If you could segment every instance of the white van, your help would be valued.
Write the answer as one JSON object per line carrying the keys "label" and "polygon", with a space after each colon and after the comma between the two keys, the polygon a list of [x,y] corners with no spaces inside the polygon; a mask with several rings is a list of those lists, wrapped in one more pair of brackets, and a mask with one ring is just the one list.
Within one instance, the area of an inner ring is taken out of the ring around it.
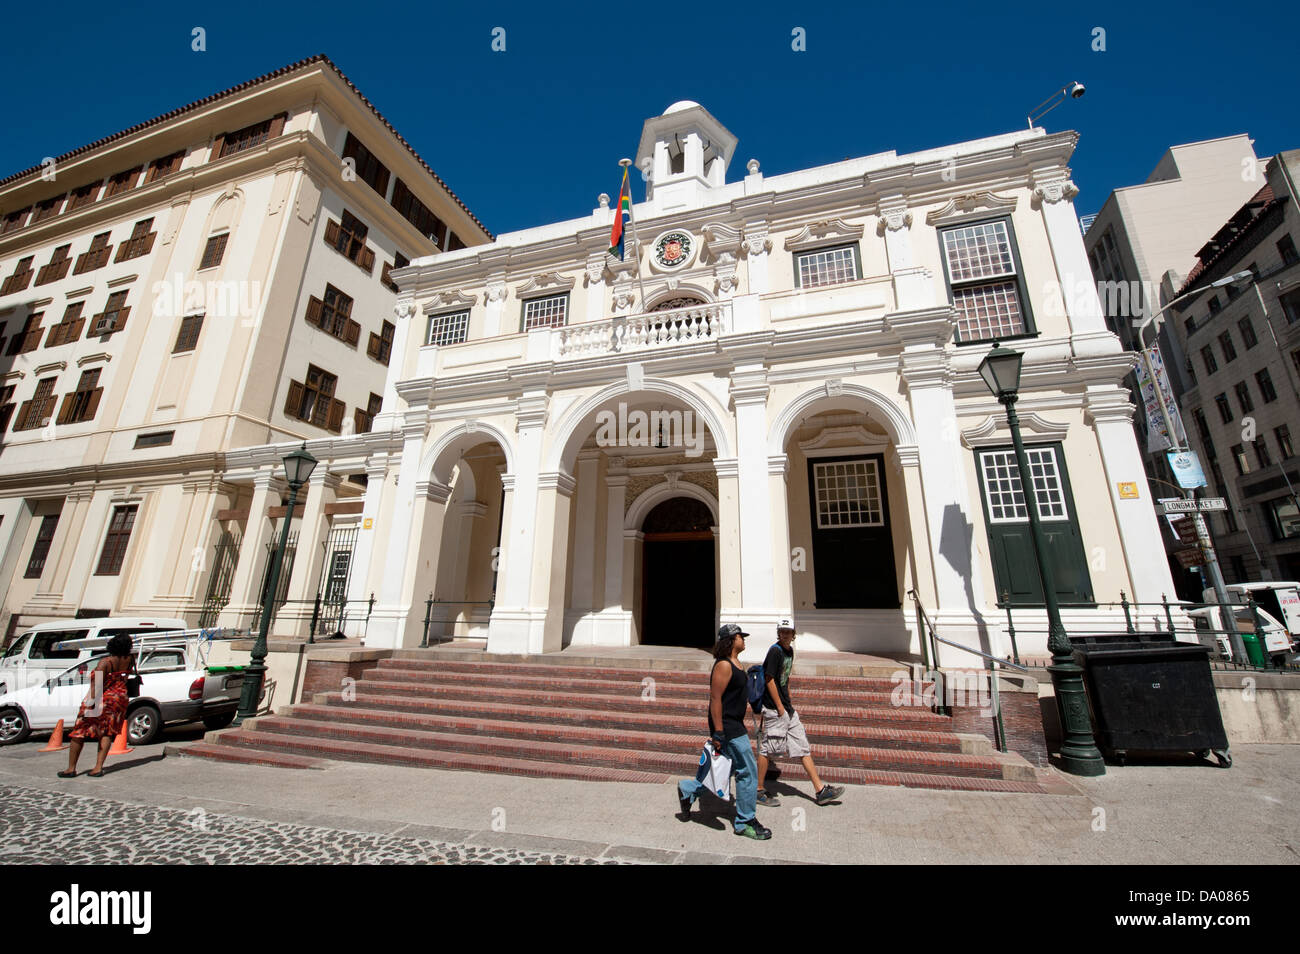
{"label": "white van", "polygon": [[[1222,625],[1218,606],[1208,606],[1186,611],[1196,628],[1198,641],[1210,648],[1226,659],[1232,660],[1231,643],[1227,635],[1221,631]],[[1265,651],[1271,656],[1284,656],[1292,651],[1292,640],[1286,628],[1263,609],[1258,609],[1263,631]],[[1233,609],[1238,631],[1244,633],[1254,633],[1254,621],[1248,608],[1238,606]]]}
{"label": "white van", "polygon": [[[1235,583],[1225,585],[1228,602],[1245,604],[1248,595],[1258,604],[1260,609],[1285,626],[1294,641],[1300,638],[1300,583],[1293,581],[1269,581],[1265,582]],[[1202,602],[1214,602],[1213,590],[1205,589]]]}
{"label": "white van", "polygon": [[0,659],[0,694],[43,683],[51,676],[89,658],[97,652],[102,654],[103,648],[54,648],[66,640],[94,638],[107,639],[119,634],[135,634],[184,630],[187,624],[182,619],[98,617],[94,618],[61,620],[37,625],[26,629],[18,635]]}

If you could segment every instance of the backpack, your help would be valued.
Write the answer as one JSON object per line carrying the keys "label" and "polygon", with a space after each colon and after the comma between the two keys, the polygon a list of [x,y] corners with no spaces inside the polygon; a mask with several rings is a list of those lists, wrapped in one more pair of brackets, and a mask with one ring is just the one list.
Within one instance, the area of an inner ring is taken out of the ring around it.
{"label": "backpack", "polygon": [[761,713],[763,706],[763,701],[766,694],[765,658],[764,663],[756,664],[749,667],[746,673],[747,683],[747,696],[751,709],[756,715]]}

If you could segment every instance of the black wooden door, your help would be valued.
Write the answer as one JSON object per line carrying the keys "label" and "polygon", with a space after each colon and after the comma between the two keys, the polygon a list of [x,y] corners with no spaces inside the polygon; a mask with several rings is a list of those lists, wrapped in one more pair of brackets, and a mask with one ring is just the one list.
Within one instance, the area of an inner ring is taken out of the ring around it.
{"label": "black wooden door", "polygon": [[808,467],[815,592],[816,608],[896,608],[900,606],[883,455],[810,458]]}

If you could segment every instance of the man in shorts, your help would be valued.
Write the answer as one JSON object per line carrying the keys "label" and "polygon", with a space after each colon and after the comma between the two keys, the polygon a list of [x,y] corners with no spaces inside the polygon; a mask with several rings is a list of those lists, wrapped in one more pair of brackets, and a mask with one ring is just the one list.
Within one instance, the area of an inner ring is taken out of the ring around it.
{"label": "man in shorts", "polygon": [[[827,805],[843,795],[844,788],[823,783],[816,770],[804,728],[790,700],[788,684],[794,661],[793,643],[796,635],[792,620],[780,619],[777,629],[778,642],[770,648],[764,663],[766,690],[763,701],[757,776],[760,784],[764,786],[770,758],[782,757],[800,759],[814,787],[815,800],[818,805]],[[757,804],[770,806],[779,804],[778,796],[763,789],[758,793]]]}

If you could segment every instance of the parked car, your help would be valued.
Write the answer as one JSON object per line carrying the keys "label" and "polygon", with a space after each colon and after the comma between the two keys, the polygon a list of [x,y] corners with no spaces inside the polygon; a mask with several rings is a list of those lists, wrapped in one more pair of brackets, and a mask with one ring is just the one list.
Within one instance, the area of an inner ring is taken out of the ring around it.
{"label": "parked car", "polygon": [[0,659],[0,693],[35,685],[43,685],[50,675],[61,672],[74,663],[86,660],[103,649],[92,647],[59,647],[59,643],[79,639],[107,639],[122,633],[132,635],[185,630],[186,623],[181,619],[100,617],[86,619],[57,621],[37,625],[24,630],[11,644]]}
{"label": "parked car", "polygon": [[[1225,588],[1228,600],[1235,603],[1245,603],[1248,597],[1258,604],[1259,608],[1285,627],[1290,632],[1293,642],[1300,639],[1300,583],[1293,581],[1268,581],[1260,582],[1226,584]],[[1213,590],[1207,589],[1202,599],[1206,602],[1214,602]]]}
{"label": "parked car", "polygon": [[[1233,660],[1231,641],[1223,631],[1218,605],[1187,610],[1187,614],[1193,621],[1199,641],[1224,658]],[[1267,612],[1257,608],[1263,629],[1265,651],[1271,656],[1282,661],[1289,661],[1293,653],[1293,644],[1289,631]],[[1250,609],[1239,606],[1233,610],[1238,631],[1244,633],[1255,633],[1255,625]]]}
{"label": "parked car", "polygon": [[[224,667],[217,673],[209,673],[205,667],[194,668],[183,645],[149,648],[142,651],[136,665],[142,677],[139,696],[129,701],[127,715],[128,739],[131,745],[145,745],[155,740],[164,726],[201,721],[211,730],[228,726],[237,711],[243,680],[243,670]],[[39,684],[0,695],[0,745],[12,745],[26,740],[33,731],[51,731],[61,718],[69,729],[90,687],[91,674],[105,654],[101,653],[77,662]]]}

